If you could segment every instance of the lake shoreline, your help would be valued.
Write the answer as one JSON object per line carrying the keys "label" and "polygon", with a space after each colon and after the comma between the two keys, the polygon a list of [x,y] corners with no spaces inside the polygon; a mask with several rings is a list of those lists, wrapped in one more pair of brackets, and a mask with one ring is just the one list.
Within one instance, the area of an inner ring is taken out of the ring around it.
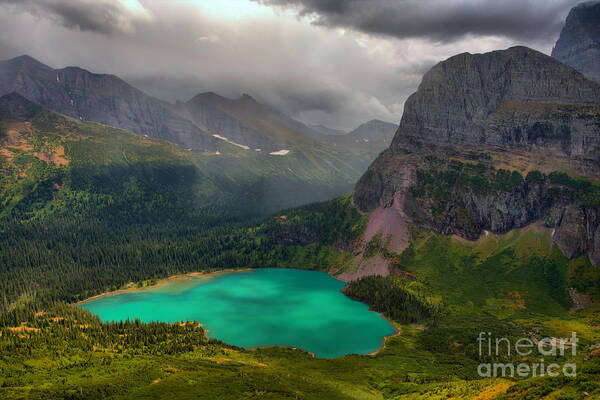
{"label": "lake shoreline", "polygon": [[400,336],[400,335],[402,331],[401,327],[397,325],[394,321],[390,319],[381,313],[374,311],[370,309],[370,311],[378,313],[382,318],[383,318],[393,327],[394,331],[395,332],[390,335],[384,336],[382,339],[382,344],[379,348],[372,352],[367,354],[364,355],[366,356],[375,356],[386,348],[386,344],[387,340],[395,337]]}
{"label": "lake shoreline", "polygon": [[[78,306],[97,299],[104,297],[139,291],[155,289],[167,283],[177,280],[189,278],[210,278],[218,275],[256,270],[255,268],[245,268],[235,269],[231,268],[227,269],[204,272],[200,271],[172,275],[161,279],[150,285],[141,287],[135,286],[135,283],[129,282],[130,286],[112,291],[107,291],[79,301],[71,304]],[[374,312],[387,321],[392,327],[394,331],[392,334],[382,337],[382,342],[380,347],[370,353],[360,354],[355,354],[359,356],[375,356],[386,348],[386,344],[387,340],[400,335],[402,330],[397,324],[382,313],[372,310],[369,306],[369,311]],[[307,353],[314,358],[320,358],[311,352],[295,346],[275,345],[266,345],[268,346],[250,347],[245,350],[253,351],[258,349],[277,348],[283,348],[302,351]],[[338,279],[331,275],[326,273],[329,276],[341,282],[348,283]],[[350,299],[355,300],[348,296],[341,290],[342,294]],[[340,358],[348,356],[353,354],[349,354],[335,358]],[[291,269],[289,268],[273,268],[276,269]],[[262,268],[266,270],[272,268]],[[297,270],[306,271],[302,269]]]}
{"label": "lake shoreline", "polygon": [[207,272],[199,271],[173,275],[161,279],[150,285],[141,287],[135,286],[135,283],[131,282],[126,287],[111,291],[107,291],[76,302],[71,304],[77,306],[104,297],[125,293],[143,290],[155,289],[169,282],[180,279],[195,277],[208,278],[226,273],[241,272],[253,270],[252,268],[243,268],[239,269],[227,269],[211,271]]}

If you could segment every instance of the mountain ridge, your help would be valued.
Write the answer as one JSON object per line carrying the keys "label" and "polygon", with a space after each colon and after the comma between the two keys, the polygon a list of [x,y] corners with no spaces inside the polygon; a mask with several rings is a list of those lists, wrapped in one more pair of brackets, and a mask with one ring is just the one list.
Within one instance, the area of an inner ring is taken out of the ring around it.
{"label": "mountain ridge", "polygon": [[595,1],[581,3],[570,10],[558,40],[552,50],[552,56],[564,63],[571,66],[585,75],[590,79],[600,83],[600,2]]}
{"label": "mountain ridge", "polygon": [[360,125],[348,133],[336,135],[328,134],[321,136],[320,141],[327,144],[337,147],[350,147],[366,149],[378,154],[389,146],[396,131],[398,125],[378,119],[373,119]]}
{"label": "mountain ridge", "polygon": [[[410,245],[412,231],[420,229],[476,240],[486,231],[501,234],[539,222],[552,232],[552,242],[570,259],[586,254],[595,265],[600,265],[600,178],[600,85],[585,78],[582,74],[550,57],[524,47],[514,47],[509,49],[474,55],[463,53],[440,63],[426,73],[417,91],[407,100],[401,122],[390,147],[377,158],[358,182],[353,193],[353,203],[369,217],[362,248],[379,235],[388,238],[388,250],[400,253]],[[385,260],[371,261],[358,258],[352,272],[345,273],[344,280],[352,280],[364,275],[388,274],[390,267]]]}
{"label": "mountain ridge", "polygon": [[[434,66],[424,77],[417,91],[407,99],[400,126],[390,147],[397,151],[416,149],[424,146],[483,145],[530,148],[543,147],[553,147],[553,151],[560,154],[579,155],[596,159],[600,158],[600,139],[594,126],[588,126],[585,116],[573,116],[572,120],[563,121],[552,113],[556,112],[569,114],[569,104],[588,104],[595,109],[600,103],[600,85],[585,78],[582,74],[550,57],[522,46],[516,46],[503,51],[495,51],[483,54],[460,54]],[[594,142],[584,145],[587,136]]]}
{"label": "mountain ridge", "polygon": [[[157,182],[153,175],[157,173],[168,188],[168,183],[185,181],[189,187],[178,186],[173,192],[193,206],[191,212],[204,213],[215,207],[223,208],[218,215],[228,212],[232,215],[250,217],[268,214],[281,209],[333,198],[348,192],[372,159],[364,155],[331,149],[324,146],[302,147],[283,156],[240,149],[222,140],[219,154],[187,151],[172,142],[133,133],[129,131],[63,115],[32,102],[19,94],[14,92],[0,97],[0,219],[18,209],[19,218],[41,218],[47,213],[61,212],[61,207],[56,208],[57,199],[67,195],[98,196],[98,204],[90,205],[90,211],[113,207],[116,214],[128,208],[104,203],[108,198],[121,198],[130,178],[137,180],[142,187],[152,187]],[[160,203],[154,203],[152,192],[144,193],[148,204],[137,204],[136,209],[164,206],[168,208],[174,200],[169,196]],[[56,181],[48,186],[48,175],[63,177],[68,186]],[[81,211],[80,198],[75,198],[72,208]],[[55,159],[57,147],[61,149],[59,159]]]}
{"label": "mountain ridge", "polygon": [[227,142],[232,143],[243,149],[266,153],[283,154],[298,148],[324,145],[341,147],[356,152],[364,152],[366,157],[375,157],[386,145],[364,144],[357,146],[357,140],[345,135],[337,141],[269,105],[260,103],[247,93],[235,99],[230,99],[213,92],[200,93],[185,102],[169,103],[148,95],[114,75],[93,73],[77,66],[69,66],[59,69],[51,68],[26,54],[12,59],[0,61],[0,95],[15,91],[32,101],[60,113],[82,120],[88,120],[173,142],[187,149],[202,152],[215,152]]}
{"label": "mountain ridge", "polygon": [[22,56],[12,59],[0,61],[0,96],[15,91],[32,101],[58,112],[78,119],[93,121],[170,141],[199,151],[216,150],[215,139],[189,121],[178,115],[171,105],[146,94],[114,75],[106,74],[95,74],[84,69],[72,66],[60,69],[54,69],[29,56]]}

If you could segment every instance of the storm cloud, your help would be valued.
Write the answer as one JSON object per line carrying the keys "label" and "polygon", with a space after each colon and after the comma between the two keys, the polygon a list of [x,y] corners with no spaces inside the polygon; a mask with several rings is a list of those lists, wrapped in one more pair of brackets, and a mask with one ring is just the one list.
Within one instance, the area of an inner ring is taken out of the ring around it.
{"label": "storm cloud", "polygon": [[564,16],[577,1],[569,0],[474,0],[470,1],[458,0],[273,0],[254,0],[263,4],[296,10],[299,16],[308,18],[313,24],[331,27],[349,28],[368,33],[388,35],[399,38],[428,38],[435,41],[454,41],[466,35],[493,35],[528,41],[533,39],[546,40],[550,37],[555,37],[560,30],[564,21]]}
{"label": "storm cloud", "polygon": [[463,0],[459,2],[359,0],[342,1],[271,0],[259,2],[248,0],[0,0],[0,59],[27,54],[55,68],[76,65],[94,72],[115,74],[150,94],[168,101],[186,100],[201,92],[212,91],[228,97],[236,97],[245,92],[307,123],[328,125],[334,128],[351,129],[374,117],[396,123],[400,120],[404,101],[417,87],[423,74],[437,62],[461,52],[482,52],[523,44],[548,53],[557,37],[572,1],[502,1],[502,8],[509,4],[514,21],[507,21],[510,13],[488,0]]}
{"label": "storm cloud", "polygon": [[80,30],[110,34],[133,31],[134,21],[148,17],[144,13],[128,8],[122,2],[106,0],[0,0],[0,4],[12,7],[12,11],[28,12],[41,18],[46,18],[68,28],[75,28]]}

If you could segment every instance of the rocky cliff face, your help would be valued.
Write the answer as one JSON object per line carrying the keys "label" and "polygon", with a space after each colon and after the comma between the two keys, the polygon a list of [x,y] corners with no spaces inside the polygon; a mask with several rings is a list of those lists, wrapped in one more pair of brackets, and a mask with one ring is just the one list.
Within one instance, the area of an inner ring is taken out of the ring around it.
{"label": "rocky cliff face", "polygon": [[[403,117],[390,148],[377,159],[356,185],[353,200],[360,210],[376,214],[391,208],[405,221],[425,226],[443,234],[456,234],[474,240],[486,230],[502,233],[540,221],[553,230],[553,240],[568,258],[587,253],[594,262],[600,262],[600,207],[582,193],[593,189],[573,189],[544,175],[535,179],[524,179],[529,170],[539,168],[549,172],[556,170],[568,170],[578,163],[585,163],[588,177],[597,180],[600,163],[600,85],[585,78],[582,74],[550,57],[523,47],[515,47],[508,50],[476,55],[461,54],[437,65],[425,75],[418,91],[407,100]],[[375,224],[373,216],[369,224]]]}
{"label": "rocky cliff face", "polygon": [[579,4],[571,10],[558,40],[552,52],[552,56],[564,63],[576,69],[590,79],[600,83],[600,1],[592,1]]}
{"label": "rocky cliff face", "polygon": [[507,50],[481,54],[459,54],[433,67],[424,77],[418,91],[407,100],[400,126],[390,148],[395,151],[417,151],[431,147],[442,148],[455,145],[489,145],[507,148],[520,148],[533,151],[538,147],[560,155],[575,156],[600,160],[600,127],[597,122],[597,113],[600,108],[600,85],[585,78],[582,74],[546,55],[524,47],[515,47]]}
{"label": "rocky cliff face", "polygon": [[49,67],[28,56],[23,56],[0,62],[0,95],[16,92],[28,99],[52,110],[78,119],[97,122],[129,130],[133,132],[170,141],[195,150],[215,150],[215,139],[188,120],[179,115],[173,107],[136,89],[115,76],[94,74],[80,68],[72,67],[56,70]]}
{"label": "rocky cliff face", "polygon": [[[600,228],[600,209],[599,202],[600,190],[591,184],[586,188],[580,187],[576,180],[561,181],[560,177],[567,176],[552,172],[549,176],[530,174],[525,180],[519,173],[493,169],[482,170],[484,164],[474,164],[481,172],[474,175],[458,175],[454,172],[474,167],[467,164],[460,166],[455,163],[448,169],[438,162],[422,165],[414,180],[410,194],[404,202],[404,210],[411,219],[427,226],[442,234],[456,234],[471,240],[477,239],[484,230],[502,234],[516,228],[521,228],[538,221],[548,228],[552,228],[552,237],[554,242],[569,259],[587,253],[593,261],[597,263],[598,241],[597,233]],[[488,180],[490,175],[495,176],[492,181]],[[538,176],[535,180],[530,177]],[[585,194],[594,193],[590,196]]]}

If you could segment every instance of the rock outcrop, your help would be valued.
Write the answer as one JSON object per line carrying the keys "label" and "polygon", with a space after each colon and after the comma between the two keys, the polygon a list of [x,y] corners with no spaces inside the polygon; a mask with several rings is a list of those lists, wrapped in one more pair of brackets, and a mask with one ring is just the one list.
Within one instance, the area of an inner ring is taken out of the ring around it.
{"label": "rock outcrop", "polygon": [[456,145],[487,145],[534,150],[539,147],[561,155],[576,156],[600,160],[600,128],[596,119],[600,106],[600,85],[585,78],[582,74],[550,57],[525,47],[514,47],[507,50],[475,55],[466,53],[455,56],[433,67],[424,77],[417,92],[408,98],[400,125],[391,147],[393,151],[417,151],[433,147],[440,148]]}
{"label": "rock outcrop", "polygon": [[53,69],[28,56],[22,56],[16,58],[0,62],[0,95],[16,92],[29,100],[55,111],[78,119],[96,122],[129,130],[136,133],[170,141],[195,150],[215,150],[216,139],[185,118],[179,115],[172,105],[152,97],[131,86],[114,75],[96,74],[77,67],[69,67],[62,69]]}
{"label": "rock outcrop", "polygon": [[574,7],[570,12],[557,42],[552,51],[552,56],[564,63],[576,69],[590,79],[600,83],[600,1],[591,1],[582,3]]}
{"label": "rock outcrop", "polygon": [[[600,259],[600,209],[563,193],[561,187],[549,179],[525,180],[518,174],[513,176],[517,180],[506,187],[495,171],[507,162],[495,164],[497,159],[510,159],[510,154],[556,158],[556,164],[548,163],[552,168],[582,161],[600,167],[600,85],[585,78],[582,74],[550,57],[524,47],[515,47],[507,50],[475,55],[460,54],[436,65],[424,77],[418,91],[407,100],[402,120],[390,147],[371,166],[356,185],[353,200],[361,211],[379,215],[382,209],[394,208],[408,221],[426,226],[442,234],[455,234],[474,240],[486,230],[500,234],[538,221],[555,230],[553,239],[566,256],[573,257],[587,253],[595,263]],[[496,180],[483,191],[466,184],[451,186],[440,196],[438,187],[445,184],[443,180],[430,191],[418,193],[414,191],[426,179],[419,171],[438,171],[441,167],[456,172],[465,164],[451,164],[454,158],[470,160],[468,154],[480,151],[484,157],[484,172],[468,175],[476,181],[486,173]],[[558,159],[568,161],[559,165]]]}

